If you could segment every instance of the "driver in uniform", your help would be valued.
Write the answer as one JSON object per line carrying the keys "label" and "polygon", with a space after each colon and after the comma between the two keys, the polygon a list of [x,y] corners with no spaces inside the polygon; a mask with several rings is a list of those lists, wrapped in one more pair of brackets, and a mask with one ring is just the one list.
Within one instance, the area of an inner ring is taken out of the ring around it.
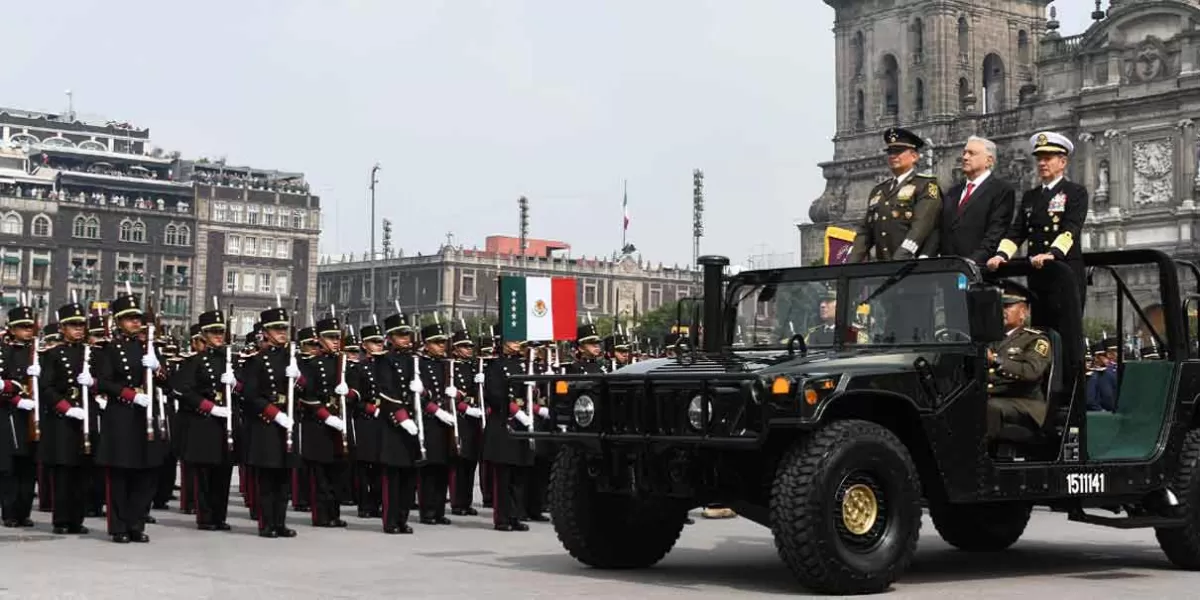
{"label": "driver in uniform", "polygon": [[987,437],[994,437],[1005,424],[1042,427],[1046,414],[1046,401],[1043,391],[1043,379],[1051,363],[1051,348],[1049,340],[1042,332],[1025,326],[1029,313],[1029,291],[1014,282],[1005,282],[1002,298],[1004,323],[1007,331],[1005,339],[991,345],[987,351],[988,368]]}
{"label": "driver in uniform", "polygon": [[[811,328],[806,333],[804,339],[806,347],[821,346],[832,346],[835,341],[837,302],[837,292],[833,287],[826,287],[822,293],[818,308],[819,317],[822,323]],[[852,325],[847,325],[845,339],[846,343],[867,343],[866,332]]]}

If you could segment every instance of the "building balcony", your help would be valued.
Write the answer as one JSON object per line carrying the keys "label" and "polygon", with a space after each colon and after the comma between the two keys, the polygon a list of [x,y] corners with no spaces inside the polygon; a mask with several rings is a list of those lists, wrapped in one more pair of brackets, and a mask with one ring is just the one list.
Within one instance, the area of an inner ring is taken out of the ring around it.
{"label": "building balcony", "polygon": [[190,275],[182,274],[177,274],[165,273],[161,276],[161,280],[164,287],[186,287],[190,285],[191,281]]}
{"label": "building balcony", "polygon": [[100,283],[100,275],[95,269],[76,267],[72,267],[68,273],[68,281],[74,283]]}
{"label": "building balcony", "polygon": [[142,284],[146,282],[146,275],[141,272],[117,271],[115,278],[116,282],[121,283],[128,282],[132,284]]}

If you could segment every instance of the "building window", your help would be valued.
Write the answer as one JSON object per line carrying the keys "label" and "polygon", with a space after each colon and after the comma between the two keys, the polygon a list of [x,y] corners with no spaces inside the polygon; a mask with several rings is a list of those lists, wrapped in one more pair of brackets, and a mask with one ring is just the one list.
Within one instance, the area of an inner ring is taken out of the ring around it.
{"label": "building window", "polygon": [[133,223],[132,232],[132,241],[135,242],[142,243],[146,242],[146,225],[140,220]]}
{"label": "building window", "polygon": [[243,273],[242,280],[242,291],[253,293],[256,289],[256,273],[249,272]]}
{"label": "building window", "polygon": [[475,298],[477,293],[476,286],[476,271],[473,269],[468,270],[464,269],[461,273],[460,282],[460,295],[467,298]]}
{"label": "building window", "polygon": [[2,271],[0,271],[0,277],[6,285],[20,285],[20,269],[21,255],[19,250],[12,253],[5,252],[0,259],[2,262]]}
{"label": "building window", "polygon": [[287,272],[280,272],[275,275],[275,292],[281,296],[290,295],[289,276]]}
{"label": "building window", "polygon": [[244,240],[243,247],[243,254],[246,256],[257,256],[257,238],[248,235]]}
{"label": "building window", "polygon": [[275,208],[272,206],[265,206],[263,209],[263,225],[273,227],[277,225],[275,214]]}
{"label": "building window", "polygon": [[273,257],[275,250],[275,240],[271,238],[264,238],[261,240],[260,251],[260,256],[265,257]]}
{"label": "building window", "polygon": [[260,293],[268,294],[272,292],[272,277],[271,273],[264,272],[260,274]]}
{"label": "building window", "polygon": [[286,259],[290,258],[289,243],[287,240],[278,240],[276,244],[275,253],[276,258]]}
{"label": "building window", "polygon": [[34,237],[50,237],[52,233],[52,227],[51,222],[48,216],[41,214],[34,216],[32,221],[31,232]]}
{"label": "building window", "polygon": [[31,254],[31,269],[30,284],[34,286],[42,286],[46,287],[50,286],[50,254]]}
{"label": "building window", "polygon": [[248,205],[247,208],[247,224],[252,225],[258,225],[259,223],[260,207],[257,205]]}
{"label": "building window", "polygon": [[180,225],[178,228],[178,245],[183,246],[191,246],[190,235],[190,227],[186,225]]}
{"label": "building window", "polygon": [[20,215],[14,212],[6,213],[0,223],[0,232],[12,235],[21,235],[23,230],[23,223]]}
{"label": "building window", "polygon": [[401,277],[399,272],[391,272],[388,276],[388,298],[399,298],[400,292],[400,285]]}
{"label": "building window", "polygon": [[243,224],[245,220],[244,213],[244,206],[236,204],[230,206],[232,222],[238,224]]}
{"label": "building window", "polygon": [[648,304],[647,309],[650,310],[654,310],[658,308],[662,305],[662,299],[663,293],[661,287],[652,286],[649,290]]}
{"label": "building window", "polygon": [[1025,64],[1029,62],[1030,58],[1029,51],[1029,34],[1024,30],[1020,30],[1018,33],[1018,59],[1021,64]]}
{"label": "building window", "polygon": [[240,255],[241,251],[241,236],[237,235],[228,235],[227,240],[226,253],[230,255]]}
{"label": "building window", "polygon": [[224,222],[228,220],[228,204],[221,202],[213,203],[212,220],[216,222]]}
{"label": "building window", "polygon": [[296,229],[305,229],[306,217],[305,211],[298,209],[294,209],[292,217],[292,227]]}
{"label": "building window", "polygon": [[363,276],[362,282],[361,297],[369,301],[371,297],[372,278],[369,274]]}
{"label": "building window", "polygon": [[966,58],[969,52],[969,26],[966,16],[960,16],[958,20],[958,49],[961,57]]}
{"label": "building window", "polygon": [[226,291],[231,293],[237,291],[239,272],[236,270],[231,270],[226,273]]}
{"label": "building window", "polygon": [[131,241],[132,237],[132,227],[133,225],[131,221],[127,219],[123,219],[120,223],[119,228],[119,233],[118,240],[126,242]]}
{"label": "building window", "polygon": [[[330,295],[330,281],[327,280],[320,282],[318,294],[318,302],[321,304],[328,304]],[[277,282],[278,284],[278,277]]]}
{"label": "building window", "polygon": [[917,114],[921,115],[925,108],[925,89],[923,80],[919,78],[916,79],[915,92],[914,107]]}
{"label": "building window", "polygon": [[596,281],[589,280],[585,280],[583,284],[583,303],[585,307],[593,308],[598,305],[598,286]]}
{"label": "building window", "polygon": [[852,44],[852,48],[854,71],[854,77],[862,76],[863,72],[865,49],[865,44],[863,32],[859,31],[855,33]]}
{"label": "building window", "polygon": [[172,224],[168,224],[165,228],[164,233],[164,241],[166,245],[178,245],[178,231],[176,225]]}
{"label": "building window", "polygon": [[924,29],[922,19],[918,18],[913,22],[912,29],[912,39],[913,51],[915,55],[920,56],[923,54],[924,46]]}
{"label": "building window", "polygon": [[348,303],[350,295],[351,280],[348,276],[341,279],[340,285],[338,302],[343,304]]}
{"label": "building window", "polygon": [[890,116],[899,114],[899,79],[900,73],[899,64],[895,56],[889,54],[885,54],[882,60],[882,84],[884,95],[884,114]]}

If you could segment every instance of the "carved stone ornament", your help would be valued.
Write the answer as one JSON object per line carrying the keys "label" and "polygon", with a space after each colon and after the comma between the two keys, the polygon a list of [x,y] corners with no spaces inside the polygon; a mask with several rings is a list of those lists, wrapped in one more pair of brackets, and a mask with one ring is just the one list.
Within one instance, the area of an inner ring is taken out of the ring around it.
{"label": "carved stone ornament", "polygon": [[1127,59],[1126,80],[1132,83],[1145,83],[1171,76],[1173,70],[1170,61],[1170,57],[1161,41],[1154,36],[1150,36],[1135,49],[1131,58]]}
{"label": "carved stone ornament", "polygon": [[1170,139],[1158,139],[1138,142],[1133,145],[1134,187],[1134,203],[1139,206],[1144,206],[1168,203],[1173,197],[1172,170],[1173,154]]}
{"label": "carved stone ornament", "polygon": [[1079,134],[1078,139],[1081,142],[1088,143],[1092,141],[1096,137],[1092,133],[1088,132],[1083,132]]}

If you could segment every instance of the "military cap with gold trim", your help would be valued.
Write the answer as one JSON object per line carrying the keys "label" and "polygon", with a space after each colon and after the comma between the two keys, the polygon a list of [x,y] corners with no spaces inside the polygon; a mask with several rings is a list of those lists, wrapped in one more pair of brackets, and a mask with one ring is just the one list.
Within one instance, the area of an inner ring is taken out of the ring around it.
{"label": "military cap with gold trim", "polygon": [[404,334],[409,334],[413,333],[413,328],[408,322],[407,317],[401,314],[394,314],[385,318],[384,323],[384,330],[385,334],[390,335],[395,333]]}
{"label": "military cap with gold trim", "polygon": [[439,323],[434,323],[421,328],[421,336],[424,342],[433,342],[446,341],[448,338],[446,327]]}
{"label": "military cap with gold trim", "polygon": [[898,127],[894,127],[887,129],[884,133],[884,139],[887,151],[920,150],[925,146],[924,140],[914,133],[906,129]]}
{"label": "military cap with gold trim", "polygon": [[76,324],[86,324],[88,318],[85,309],[78,303],[69,303],[57,309],[56,313],[59,324],[65,324],[69,323]]}
{"label": "military cap with gold trim", "polygon": [[1031,298],[1031,294],[1029,290],[1020,284],[1012,281],[1005,281],[1002,286],[1002,304],[1006,305],[1020,303],[1028,303]]}
{"label": "military cap with gold trim", "polygon": [[225,329],[226,321],[224,314],[221,310],[210,310],[200,314],[198,321],[199,326],[203,330],[208,330]]}
{"label": "military cap with gold trim", "polygon": [[585,323],[577,325],[577,330],[576,343],[579,344],[600,342],[601,340],[598,330],[594,323]]}
{"label": "military cap with gold trim", "polygon": [[202,333],[202,329],[200,323],[195,323],[189,326],[189,339],[195,339],[200,337]]}
{"label": "military cap with gold trim", "polygon": [[9,310],[7,315],[8,319],[7,327],[26,326],[30,326],[34,325],[36,321],[34,309],[32,307],[22,305]]}
{"label": "military cap with gold trim", "polygon": [[290,320],[288,312],[284,307],[274,307],[260,312],[260,319],[263,329],[285,328],[290,326]]}
{"label": "military cap with gold trim", "polygon": [[88,318],[88,334],[107,334],[107,325],[104,317],[99,315],[94,315]]}
{"label": "military cap with gold trim", "polygon": [[61,341],[61,336],[58,323],[49,323],[43,327],[42,333],[43,333],[43,341]]}
{"label": "military cap with gold trim", "polygon": [[296,337],[295,341],[302,344],[309,343],[315,343],[317,337],[315,328],[311,327],[305,327],[299,329],[296,333]]}
{"label": "military cap with gold trim", "polygon": [[358,333],[362,341],[383,341],[384,337],[383,333],[380,327],[375,324],[363,326]]}
{"label": "military cap with gold trim", "polygon": [[454,346],[474,346],[474,341],[466,330],[460,329],[455,331],[451,337],[451,344]]}
{"label": "military cap with gold trim", "polygon": [[132,317],[143,317],[143,312],[138,303],[136,296],[130,295],[121,295],[112,302],[113,317],[118,319]]}
{"label": "military cap with gold trim", "polygon": [[335,336],[340,337],[342,334],[342,328],[339,320],[335,317],[330,317],[319,320],[316,325],[316,334],[319,336]]}
{"label": "military cap with gold trim", "polygon": [[344,332],[342,340],[342,349],[349,351],[357,351],[361,349],[361,343],[355,332],[348,330]]}
{"label": "military cap with gold trim", "polygon": [[1044,131],[1033,135],[1030,139],[1033,154],[1058,154],[1069,155],[1073,153],[1074,149],[1073,143],[1066,137],[1060,134],[1054,132]]}
{"label": "military cap with gold trim", "polygon": [[630,349],[630,343],[626,335],[617,333],[606,338],[605,343],[608,350],[618,350],[622,351]]}

